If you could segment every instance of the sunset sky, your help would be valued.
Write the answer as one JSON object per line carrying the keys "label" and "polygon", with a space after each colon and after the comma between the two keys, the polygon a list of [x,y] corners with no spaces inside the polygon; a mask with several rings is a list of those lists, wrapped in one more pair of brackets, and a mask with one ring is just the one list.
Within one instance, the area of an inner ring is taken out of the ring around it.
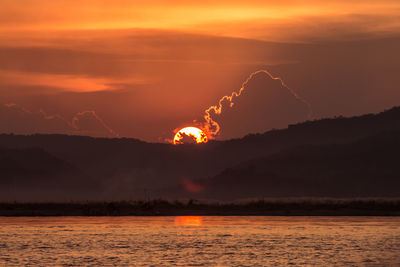
{"label": "sunset sky", "polygon": [[[171,138],[178,127],[202,124],[205,109],[216,104],[220,98],[240,89],[242,84],[251,73],[260,69],[268,70],[274,77],[281,77],[284,83],[312,107],[312,119],[342,115],[347,116],[384,110],[400,104],[399,76],[400,62],[400,0],[367,1],[298,1],[294,0],[272,1],[185,1],[181,0],[163,1],[156,0],[142,1],[115,0],[111,1],[41,0],[3,0],[0,9],[0,132],[29,133],[59,133],[114,137],[133,137],[148,141],[162,142]],[[245,92],[233,107],[224,107],[222,114],[214,116],[221,126],[217,139],[240,137],[253,132],[261,132],[310,119],[304,106],[278,82],[260,73],[246,85]]]}

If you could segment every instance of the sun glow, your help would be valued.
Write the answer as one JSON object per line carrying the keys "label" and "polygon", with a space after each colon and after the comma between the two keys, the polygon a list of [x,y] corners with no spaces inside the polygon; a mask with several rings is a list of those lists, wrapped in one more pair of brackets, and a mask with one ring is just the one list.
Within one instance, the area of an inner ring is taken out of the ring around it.
{"label": "sun glow", "polygon": [[173,141],[174,144],[182,144],[187,142],[187,139],[189,139],[193,142],[198,143],[206,143],[208,140],[207,136],[204,131],[196,127],[187,127],[180,129],[175,135]]}

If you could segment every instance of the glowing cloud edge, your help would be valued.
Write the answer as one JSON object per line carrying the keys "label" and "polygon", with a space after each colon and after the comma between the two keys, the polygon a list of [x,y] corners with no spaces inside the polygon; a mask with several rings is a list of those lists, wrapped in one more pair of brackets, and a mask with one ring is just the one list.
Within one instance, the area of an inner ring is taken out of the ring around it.
{"label": "glowing cloud edge", "polygon": [[308,119],[311,119],[313,112],[311,106],[305,99],[300,96],[292,89],[288,86],[286,84],[280,77],[275,77],[268,71],[264,69],[260,69],[250,74],[247,78],[242,84],[238,92],[234,91],[231,95],[226,95],[219,99],[218,104],[211,106],[205,110],[205,114],[203,117],[205,121],[203,127],[208,135],[213,138],[220,132],[221,128],[219,124],[214,120],[212,119],[211,112],[217,115],[222,114],[222,105],[224,101],[230,101],[229,105],[231,108],[234,104],[233,99],[241,95],[245,89],[248,83],[252,80],[254,76],[261,73],[265,74],[269,77],[274,80],[279,80],[282,86],[288,90],[295,98],[306,105],[308,110]]}

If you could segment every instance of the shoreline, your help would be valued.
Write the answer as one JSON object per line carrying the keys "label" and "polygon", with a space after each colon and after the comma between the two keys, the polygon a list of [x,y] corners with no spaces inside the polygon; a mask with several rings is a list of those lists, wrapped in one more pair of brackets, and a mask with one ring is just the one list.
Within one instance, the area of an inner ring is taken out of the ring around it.
{"label": "shoreline", "polygon": [[0,203],[0,216],[14,217],[29,216],[400,216],[400,200],[324,200],[268,201],[263,200],[241,203],[203,203],[191,200],[184,202],[160,200],[145,201],[97,202],[45,203]]}

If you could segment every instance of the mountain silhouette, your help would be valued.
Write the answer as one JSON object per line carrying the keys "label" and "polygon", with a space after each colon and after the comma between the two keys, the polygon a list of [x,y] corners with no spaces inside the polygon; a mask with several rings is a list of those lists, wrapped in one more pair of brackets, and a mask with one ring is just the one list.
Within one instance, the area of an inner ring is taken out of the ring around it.
{"label": "mountain silhouette", "polygon": [[[22,135],[0,134],[0,176],[1,200],[6,201],[22,200],[27,201],[47,200],[51,201],[70,200],[110,200],[156,198],[187,198],[237,199],[259,197],[316,196],[351,197],[366,196],[400,196],[395,190],[397,170],[395,152],[398,147],[398,138],[400,127],[400,106],[380,113],[347,118],[341,117],[311,121],[293,125],[285,129],[268,131],[262,134],[251,134],[239,139],[220,141],[211,140],[206,144],[190,144],[174,146],[170,144],[150,143],[128,138],[96,138],[84,136],[52,135]],[[188,185],[196,190],[188,190]]]}
{"label": "mountain silhouette", "polygon": [[301,146],[282,151],[273,155],[252,160],[225,170],[218,175],[209,179],[198,181],[198,184],[205,188],[201,197],[206,198],[232,200],[237,199],[275,197],[344,197],[348,198],[369,197],[398,197],[400,193],[398,189],[400,185],[400,170],[397,157],[400,146],[400,131],[391,131],[346,144],[320,145]]}
{"label": "mountain silhouette", "polygon": [[64,200],[69,200],[76,192],[87,191],[89,186],[90,181],[89,176],[82,180],[82,174],[77,168],[61,159],[53,156],[42,149],[38,148],[28,148],[20,149],[0,148],[0,180],[1,184],[0,189],[1,200],[16,200],[21,201],[38,200],[43,201]]}

